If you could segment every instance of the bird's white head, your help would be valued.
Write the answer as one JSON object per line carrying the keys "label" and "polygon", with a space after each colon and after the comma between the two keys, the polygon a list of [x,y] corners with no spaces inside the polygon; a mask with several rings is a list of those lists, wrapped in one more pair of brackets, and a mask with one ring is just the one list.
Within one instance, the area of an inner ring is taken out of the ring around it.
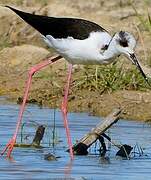
{"label": "bird's white head", "polygon": [[128,54],[133,54],[134,52],[135,47],[136,45],[136,41],[133,35],[128,32],[123,31],[119,31],[121,32],[118,32],[114,35],[112,40],[113,40],[115,44],[114,44],[117,51],[121,54],[121,53],[129,57],[130,55]]}
{"label": "bird's white head", "polygon": [[118,32],[113,36],[113,37],[111,41],[111,43],[114,47],[116,51],[116,53],[120,55],[121,54],[125,55],[128,59],[132,61],[133,64],[135,64],[147,82],[148,84],[148,79],[142,69],[137,58],[136,57],[135,53],[134,52],[136,44],[136,41],[133,35],[128,32],[122,31]]}

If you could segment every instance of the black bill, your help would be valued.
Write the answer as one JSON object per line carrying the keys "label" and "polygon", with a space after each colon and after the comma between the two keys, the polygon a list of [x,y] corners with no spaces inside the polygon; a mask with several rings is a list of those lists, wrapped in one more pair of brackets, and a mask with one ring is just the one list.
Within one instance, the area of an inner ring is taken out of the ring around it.
{"label": "black bill", "polygon": [[135,55],[136,54],[130,54],[130,58],[132,61],[137,67],[142,75],[149,86],[151,86],[151,84],[149,82],[147,77],[143,71]]}

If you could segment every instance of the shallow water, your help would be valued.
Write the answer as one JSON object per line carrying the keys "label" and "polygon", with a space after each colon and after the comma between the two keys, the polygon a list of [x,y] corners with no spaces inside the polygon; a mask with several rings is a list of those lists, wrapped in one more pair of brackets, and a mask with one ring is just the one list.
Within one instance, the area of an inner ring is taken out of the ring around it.
{"label": "shallow water", "polygon": [[[60,111],[56,109],[55,115],[57,140],[61,141],[52,148],[52,139],[52,135],[54,116],[54,110],[47,108],[40,108],[35,105],[28,105],[23,119],[26,123],[23,130],[23,143],[30,143],[36,130],[37,124],[35,123],[46,125],[46,131],[42,144],[44,147],[43,149],[21,148],[15,148],[13,152],[13,160],[6,160],[5,157],[1,157],[0,164],[0,179],[7,180],[12,179],[16,180],[27,179],[45,180],[49,179],[91,179],[114,180],[112,179],[121,180],[147,180],[151,179],[151,132],[151,127],[140,122],[119,120],[110,130],[108,134],[115,141],[122,144],[128,144],[134,147],[137,142],[143,149],[144,155],[140,157],[137,155],[129,160],[124,160],[115,156],[118,149],[108,144],[110,151],[107,152],[106,159],[101,159],[96,151],[97,155],[95,155],[94,147],[90,149],[90,154],[87,156],[75,156],[74,162],[70,162],[69,154],[65,151],[67,148],[66,136]],[[1,150],[8,141],[14,131],[19,105],[11,103],[6,103],[2,97],[0,100],[0,140]],[[80,138],[98,123],[100,122],[100,118],[91,116],[85,113],[70,113],[69,118],[70,128],[73,142]],[[44,155],[50,152],[62,157],[55,161],[48,161],[44,160]],[[18,142],[20,142],[20,133],[18,137]]]}

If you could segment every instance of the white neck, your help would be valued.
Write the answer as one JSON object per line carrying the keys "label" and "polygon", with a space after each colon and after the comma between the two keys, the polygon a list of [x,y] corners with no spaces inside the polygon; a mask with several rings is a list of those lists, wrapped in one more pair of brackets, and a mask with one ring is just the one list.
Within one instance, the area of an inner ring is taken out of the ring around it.
{"label": "white neck", "polygon": [[109,45],[108,49],[106,50],[102,53],[100,58],[105,62],[103,63],[110,63],[120,54],[118,50],[116,49],[115,42],[113,39]]}

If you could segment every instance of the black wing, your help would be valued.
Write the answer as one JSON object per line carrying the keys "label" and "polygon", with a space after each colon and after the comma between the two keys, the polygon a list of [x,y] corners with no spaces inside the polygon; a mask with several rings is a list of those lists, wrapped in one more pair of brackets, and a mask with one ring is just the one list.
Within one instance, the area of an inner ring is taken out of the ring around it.
{"label": "black wing", "polygon": [[80,40],[88,38],[88,37],[91,32],[102,31],[107,31],[97,24],[83,19],[67,18],[63,18],[49,17],[40,15],[36,15],[24,12],[13,8],[9,6],[5,6],[9,8],[17,14],[25,21],[37,30],[42,34],[46,36],[46,35],[50,35],[54,37],[55,38],[63,38],[72,37],[76,39],[80,39]]}

